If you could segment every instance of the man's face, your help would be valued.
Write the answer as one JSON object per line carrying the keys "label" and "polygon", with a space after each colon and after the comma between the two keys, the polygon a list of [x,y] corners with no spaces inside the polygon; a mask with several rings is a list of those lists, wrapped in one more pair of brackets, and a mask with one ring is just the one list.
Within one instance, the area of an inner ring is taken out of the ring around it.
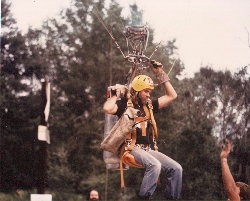
{"label": "man's face", "polygon": [[99,195],[97,191],[93,190],[90,192],[90,200],[99,200]]}
{"label": "man's face", "polygon": [[142,104],[146,104],[150,96],[150,94],[152,90],[150,89],[145,89],[139,92],[139,97],[141,100]]}

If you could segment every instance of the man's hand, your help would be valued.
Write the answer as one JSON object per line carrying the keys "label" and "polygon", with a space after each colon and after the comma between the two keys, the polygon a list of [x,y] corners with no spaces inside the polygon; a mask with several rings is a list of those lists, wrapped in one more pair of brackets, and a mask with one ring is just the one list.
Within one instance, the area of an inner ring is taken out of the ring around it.
{"label": "man's hand", "polygon": [[161,84],[170,80],[168,76],[163,70],[163,65],[161,63],[154,61],[156,60],[151,60],[150,63],[151,63],[150,67],[153,72],[156,76],[156,77],[158,84]]}
{"label": "man's hand", "polygon": [[111,86],[111,96],[116,95],[117,97],[118,98],[125,97],[126,93],[127,95],[128,90],[126,86],[118,84],[114,85],[116,86]]}
{"label": "man's hand", "polygon": [[151,63],[150,67],[154,74],[160,73],[164,70],[161,69],[163,69],[163,65],[161,63],[154,61],[156,60],[151,60],[150,63]]}
{"label": "man's hand", "polygon": [[231,146],[230,142],[231,141],[227,140],[226,139],[225,146],[222,150],[220,154],[220,158],[223,159],[227,159],[228,156],[230,152]]}

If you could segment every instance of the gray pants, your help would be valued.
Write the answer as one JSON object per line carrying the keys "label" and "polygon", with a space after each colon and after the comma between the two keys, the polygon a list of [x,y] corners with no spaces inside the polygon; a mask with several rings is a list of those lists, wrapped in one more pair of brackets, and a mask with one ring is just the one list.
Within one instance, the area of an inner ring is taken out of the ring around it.
{"label": "gray pants", "polygon": [[138,163],[145,167],[145,173],[142,182],[139,195],[142,196],[151,196],[154,192],[157,186],[157,181],[162,170],[166,173],[166,183],[165,196],[168,198],[174,199],[178,199],[180,196],[182,185],[182,169],[181,165],[169,157],[160,152],[155,151],[153,150],[145,151],[137,147],[134,147],[132,151],[130,152]]}

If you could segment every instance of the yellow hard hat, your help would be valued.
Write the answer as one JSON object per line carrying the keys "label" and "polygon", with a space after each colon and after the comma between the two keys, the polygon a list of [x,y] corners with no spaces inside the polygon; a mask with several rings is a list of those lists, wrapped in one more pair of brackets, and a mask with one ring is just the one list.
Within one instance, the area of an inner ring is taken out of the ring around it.
{"label": "yellow hard hat", "polygon": [[136,76],[132,82],[132,88],[136,91],[141,91],[145,89],[152,89],[150,90],[154,89],[154,85],[153,80],[149,77],[145,75],[140,75]]}

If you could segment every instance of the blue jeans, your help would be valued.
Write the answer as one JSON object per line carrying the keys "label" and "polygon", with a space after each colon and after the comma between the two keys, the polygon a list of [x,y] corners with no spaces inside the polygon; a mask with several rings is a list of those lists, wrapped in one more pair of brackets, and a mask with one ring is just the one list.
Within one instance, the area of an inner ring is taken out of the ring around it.
{"label": "blue jeans", "polygon": [[130,152],[134,157],[137,163],[141,164],[146,169],[145,172],[142,182],[139,195],[142,196],[151,196],[154,192],[157,186],[157,181],[162,170],[166,173],[166,184],[165,195],[167,198],[178,199],[180,196],[182,185],[182,169],[181,165],[169,157],[160,152],[155,151],[153,150],[145,151],[137,147],[134,147],[132,151]]}

